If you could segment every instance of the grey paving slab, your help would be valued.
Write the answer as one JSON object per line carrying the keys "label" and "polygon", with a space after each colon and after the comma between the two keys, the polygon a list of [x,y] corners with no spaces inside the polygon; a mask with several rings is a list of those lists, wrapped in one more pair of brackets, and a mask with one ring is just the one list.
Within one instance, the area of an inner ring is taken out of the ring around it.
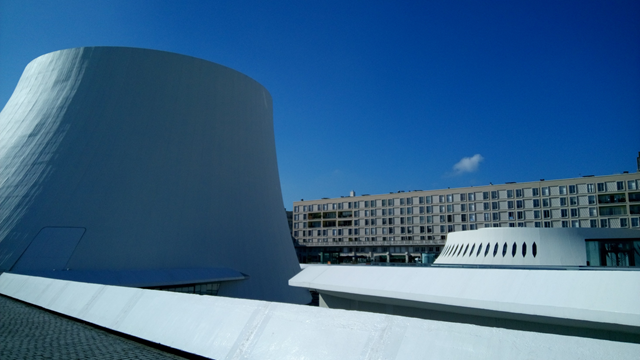
{"label": "grey paving slab", "polygon": [[23,303],[4,296],[0,296],[0,359],[4,360],[19,359],[174,359],[184,359],[184,358],[114,335],[110,333],[69,319]]}

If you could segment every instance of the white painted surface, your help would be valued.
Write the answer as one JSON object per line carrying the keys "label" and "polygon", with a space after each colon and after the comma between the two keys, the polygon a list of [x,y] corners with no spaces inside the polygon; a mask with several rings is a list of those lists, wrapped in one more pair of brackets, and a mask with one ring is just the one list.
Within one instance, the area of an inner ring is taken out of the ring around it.
{"label": "white painted surface", "polygon": [[539,359],[637,359],[640,345],[559,335],[536,333],[426,320],[387,315],[320,308],[271,302],[184,294],[54,280],[5,273],[0,276],[0,293],[30,303],[117,331],[193,353],[217,359],[447,359],[455,360],[484,359],[498,360]]}
{"label": "white painted surface", "polygon": [[[435,262],[435,264],[503,265],[530,266],[586,266],[586,257],[585,240],[592,239],[640,238],[640,231],[628,229],[568,228],[483,228],[479,230],[450,233],[442,253]],[[462,247],[462,251],[451,253],[447,250],[457,245]],[[468,244],[470,249],[475,245],[474,252],[464,254],[464,250]],[[506,255],[501,254],[505,243],[508,245]],[[498,244],[498,253],[493,256],[493,250],[496,243]],[[515,256],[511,253],[514,242],[517,247]],[[537,249],[537,255],[533,257],[533,246],[535,242]],[[522,254],[523,243],[526,243],[526,256]],[[484,255],[488,243],[491,249],[488,254]],[[477,251],[481,243],[483,247],[479,255]]]}
{"label": "white painted surface", "polygon": [[[63,50],[41,56],[28,64],[12,96],[0,114],[0,271],[10,270],[44,227],[73,227],[87,229],[71,254],[60,249],[55,259],[66,258],[63,267],[73,270],[117,270],[195,268],[213,267],[234,269],[249,276],[247,280],[221,286],[219,293],[231,296],[303,303],[310,300],[307,292],[287,286],[287,280],[300,270],[291,241],[281,194],[276,158],[271,97],[266,89],[249,77],[226,67],[196,58],[154,50],[111,47],[90,47]],[[21,270],[29,270],[29,263],[20,264]]]}
{"label": "white painted surface", "polygon": [[468,268],[348,266],[309,266],[289,281],[290,285],[305,288],[371,296],[494,311],[575,320],[640,327],[640,271],[607,271],[488,269]]}

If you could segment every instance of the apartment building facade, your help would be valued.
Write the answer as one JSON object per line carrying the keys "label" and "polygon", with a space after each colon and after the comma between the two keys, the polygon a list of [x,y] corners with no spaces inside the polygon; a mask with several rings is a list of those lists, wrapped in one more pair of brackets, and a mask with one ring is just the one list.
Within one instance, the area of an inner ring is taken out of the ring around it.
{"label": "apartment building facade", "polygon": [[640,173],[626,173],[603,176],[587,176],[569,179],[506,184],[424,191],[420,190],[395,192],[387,194],[352,196],[293,202],[293,236],[297,244],[299,260],[305,262],[385,261],[390,262],[432,262],[442,249],[449,233],[474,230],[485,227],[582,228],[623,228],[640,229]]}

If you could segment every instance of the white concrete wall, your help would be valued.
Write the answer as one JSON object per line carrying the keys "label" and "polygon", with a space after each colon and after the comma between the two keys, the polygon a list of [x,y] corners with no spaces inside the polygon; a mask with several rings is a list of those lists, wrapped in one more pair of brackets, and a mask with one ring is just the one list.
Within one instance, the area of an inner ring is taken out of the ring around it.
{"label": "white concrete wall", "polygon": [[598,323],[602,329],[617,325],[635,327],[636,333],[640,333],[640,305],[637,300],[640,296],[640,271],[606,271],[491,269],[432,267],[331,266],[309,266],[288,282],[293,286],[337,293],[362,295],[375,298],[377,302],[390,304],[395,300],[404,300],[414,302],[416,307],[432,308],[436,305],[455,307],[472,313],[476,310],[486,310],[497,313],[503,313],[505,318],[521,315]]}
{"label": "white concrete wall", "polygon": [[287,225],[278,174],[272,118],[272,100],[266,89],[250,78],[234,70],[203,60],[166,52],[130,48],[95,47],[64,50],[40,56],[27,66],[14,93],[0,115],[0,271],[10,270],[44,227],[82,228],[86,230],[63,263],[70,270],[226,267],[249,275],[249,279],[220,287],[221,295],[304,303],[309,299],[305,292],[287,287],[287,280],[299,270]]}
{"label": "white concrete wall", "polygon": [[640,348],[638,344],[520,331],[386,315],[260,301],[185,294],[54,280],[5,273],[0,276],[0,293],[35,305],[123,333],[199,355],[216,359],[320,359],[324,360],[339,359],[438,359],[461,360],[479,359],[506,360],[531,359],[563,360],[572,359],[637,359]]}
{"label": "white concrete wall", "polygon": [[[434,264],[502,265],[525,266],[586,266],[586,256],[585,239],[627,238],[640,238],[640,230],[618,229],[564,228],[483,228],[475,231],[456,232],[449,234],[443,251]],[[462,252],[448,252],[449,248],[457,245],[464,247]],[[475,248],[472,255],[469,250],[464,256],[464,250],[468,244],[470,251],[475,243]],[[493,250],[496,243],[498,243],[498,253],[493,257]],[[515,257],[512,254],[512,247],[515,242],[517,246]],[[533,256],[533,243],[536,243],[537,255]],[[502,252],[505,242],[507,246],[507,252],[504,257]],[[485,251],[487,244],[491,245],[489,253],[485,256]],[[526,256],[522,254],[523,243],[526,243]],[[483,246],[479,255],[477,251],[480,243]]]}

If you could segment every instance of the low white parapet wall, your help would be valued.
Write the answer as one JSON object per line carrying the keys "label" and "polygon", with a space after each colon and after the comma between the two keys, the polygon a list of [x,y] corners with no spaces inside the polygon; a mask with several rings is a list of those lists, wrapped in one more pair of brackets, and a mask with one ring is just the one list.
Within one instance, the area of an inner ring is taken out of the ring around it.
{"label": "low white parapet wall", "polygon": [[0,294],[118,332],[187,352],[216,359],[424,359],[601,359],[605,358],[636,359],[640,351],[640,344],[618,342],[434,321],[388,315],[328,309],[297,305],[211,296],[203,296],[133,288],[92,284],[5,273],[0,276]]}

